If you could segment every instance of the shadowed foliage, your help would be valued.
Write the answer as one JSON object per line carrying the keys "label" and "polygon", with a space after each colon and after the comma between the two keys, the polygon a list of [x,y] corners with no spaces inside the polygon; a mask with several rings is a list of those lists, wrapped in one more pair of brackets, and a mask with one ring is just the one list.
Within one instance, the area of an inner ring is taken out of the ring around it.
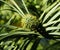
{"label": "shadowed foliage", "polygon": [[0,50],[60,50],[60,0],[0,0]]}

